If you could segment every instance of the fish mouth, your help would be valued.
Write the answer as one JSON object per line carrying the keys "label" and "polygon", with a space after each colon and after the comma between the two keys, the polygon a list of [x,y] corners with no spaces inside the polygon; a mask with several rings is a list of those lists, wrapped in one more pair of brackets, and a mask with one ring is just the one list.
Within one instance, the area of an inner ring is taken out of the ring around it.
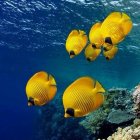
{"label": "fish mouth", "polygon": [[86,58],[87,60],[87,61],[91,62],[91,59],[90,58]]}
{"label": "fish mouth", "polygon": [[64,117],[67,118],[72,117],[68,114],[66,113],[65,112]]}
{"label": "fish mouth", "polygon": [[110,60],[109,57],[106,57],[106,60]]}
{"label": "fish mouth", "polygon": [[93,49],[97,48],[95,44],[92,44],[92,48],[95,48]]}
{"label": "fish mouth", "polygon": [[28,102],[28,106],[32,106],[34,105],[30,102]]}
{"label": "fish mouth", "polygon": [[70,54],[70,58],[73,58],[75,56],[75,52],[74,51],[70,51],[69,56]]}
{"label": "fish mouth", "polygon": [[34,99],[31,97],[29,97],[28,102],[28,106],[34,106],[35,104]]}
{"label": "fish mouth", "polygon": [[72,58],[76,55],[70,55],[70,58]]}

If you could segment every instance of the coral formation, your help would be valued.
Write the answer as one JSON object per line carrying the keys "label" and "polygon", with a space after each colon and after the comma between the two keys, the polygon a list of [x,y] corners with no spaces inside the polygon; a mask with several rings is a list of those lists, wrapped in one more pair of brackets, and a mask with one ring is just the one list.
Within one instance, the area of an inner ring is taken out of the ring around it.
{"label": "coral formation", "polygon": [[92,136],[96,137],[96,139],[101,138],[105,138],[105,139],[110,135],[115,132],[118,127],[125,127],[133,124],[133,121],[136,117],[132,110],[133,106],[133,101],[132,96],[128,90],[124,88],[113,88],[109,90],[107,91],[109,92],[105,93],[106,99],[102,107],[89,115],[82,120],[79,124],[83,126],[88,132],[89,135]]}
{"label": "coral formation", "polygon": [[93,133],[94,134],[98,133],[99,130],[101,125],[106,118],[107,117],[107,113],[106,110],[98,109],[98,110],[92,113],[79,123],[80,125],[84,126],[85,129],[88,130],[88,133],[91,134]]}
{"label": "coral formation", "polygon": [[[112,88],[114,89],[110,89],[106,94],[105,92],[106,99],[102,107],[89,115],[78,124],[82,125],[89,133],[89,135],[93,135],[94,134],[98,138],[99,135],[101,135],[104,137],[115,131],[118,126],[124,126],[127,124],[132,124],[134,119],[135,119],[135,116],[131,110],[132,110],[133,106],[133,101],[131,97],[131,95],[127,89],[119,88]],[[111,130],[107,135],[107,132],[101,132],[106,130],[103,129],[112,129]],[[107,127],[108,125],[108,128]]]}
{"label": "coral formation", "polygon": [[140,118],[140,85],[139,85],[137,86],[136,86],[133,92],[132,91],[132,95],[134,100],[135,105],[134,103],[134,108],[133,109],[138,118]]}
{"label": "coral formation", "polygon": [[[70,137],[72,136],[77,139],[89,140],[90,139],[97,140],[98,138],[112,140],[130,140],[128,139],[122,139],[122,135],[124,138],[128,138],[129,134],[131,139],[138,140],[140,140],[139,136],[140,130],[140,120],[135,118],[136,118],[135,114],[132,111],[134,104],[139,106],[140,93],[135,91],[131,92],[126,89],[122,88],[114,88],[109,90],[109,91],[105,93],[105,99],[106,97],[104,104],[97,110],[91,113],[87,116],[82,118],[76,119],[72,118],[68,119],[64,119],[63,113],[64,115],[63,108],[61,108],[61,103],[57,106],[54,104],[57,102],[61,102],[59,98],[57,98],[52,102],[46,106],[43,107],[40,112],[40,128],[38,137],[42,140],[56,140],[58,139],[65,140],[65,139],[69,140],[73,139]],[[134,126],[133,124],[132,126],[134,118],[135,119]],[[118,132],[115,132],[117,128],[118,128]],[[51,111],[52,109],[53,107],[53,111]],[[138,113],[136,109],[135,111]],[[109,135],[114,134],[111,136]]]}
{"label": "coral formation", "polygon": [[119,124],[126,122],[128,122],[130,120],[135,118],[135,115],[131,114],[128,112],[120,110],[115,110],[110,113],[109,114],[107,119],[110,123]]}
{"label": "coral formation", "polygon": [[135,120],[133,125],[132,126],[124,127],[126,128],[121,128],[119,127],[117,131],[118,132],[116,132],[107,138],[107,140],[140,140],[140,120],[136,119],[138,120]]}

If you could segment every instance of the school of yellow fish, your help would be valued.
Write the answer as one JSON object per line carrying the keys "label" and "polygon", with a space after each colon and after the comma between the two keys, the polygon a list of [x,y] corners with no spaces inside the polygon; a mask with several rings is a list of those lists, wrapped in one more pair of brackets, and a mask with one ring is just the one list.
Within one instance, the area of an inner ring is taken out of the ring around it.
{"label": "school of yellow fish", "polygon": [[85,52],[85,56],[88,61],[94,61],[100,54],[102,50],[101,50],[103,47],[103,54],[107,60],[112,60],[118,51],[118,47],[117,46],[120,42],[124,40],[131,30],[133,25],[130,17],[126,14],[122,12],[113,12],[107,16],[103,22],[99,22],[94,24],[91,28],[89,34],[89,42],[90,42],[87,46],[88,38],[87,40],[87,36],[84,31],[78,30],[73,30],[69,35],[66,41],[66,49],[68,52],[70,56],[70,58],[72,58],[77,55],[86,47]]}
{"label": "school of yellow fish", "polygon": [[[127,14],[120,12],[114,12],[109,15],[106,18],[103,22],[99,22],[94,24],[91,28],[89,34],[89,40],[90,42],[87,46],[88,38],[85,32],[81,30],[73,30],[68,36],[66,43],[66,49],[69,54],[70,58],[72,58],[81,53],[85,47],[85,56],[88,61],[94,61],[100,54],[103,50],[103,54],[107,60],[113,59],[115,55],[118,51],[118,43],[125,39],[125,38],[132,29],[132,23],[131,19]],[[96,80],[90,77],[86,76],[87,77],[81,77],[76,80],[67,87],[63,94],[62,100],[64,108],[64,118],[73,117],[80,117],[88,115],[91,112],[99,108],[103,103],[105,98],[104,96],[105,90],[101,84]],[[26,85],[26,93],[28,102],[28,106],[41,106],[46,104],[54,98],[56,94],[57,90],[57,85],[54,77],[50,74],[44,71],[40,71],[33,75],[28,81]]]}

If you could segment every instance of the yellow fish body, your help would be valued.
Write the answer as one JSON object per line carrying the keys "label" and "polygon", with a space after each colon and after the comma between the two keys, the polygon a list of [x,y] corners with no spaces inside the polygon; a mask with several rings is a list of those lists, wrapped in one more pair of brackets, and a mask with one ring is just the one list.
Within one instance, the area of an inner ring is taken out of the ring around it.
{"label": "yellow fish body", "polygon": [[100,48],[96,48],[93,44],[90,44],[86,47],[85,52],[85,56],[88,61],[93,61],[98,57],[101,52],[101,49]]}
{"label": "yellow fish body", "polygon": [[106,46],[111,45],[115,45],[122,41],[125,37],[130,32],[132,28],[132,22],[130,17],[126,14],[122,12],[114,12],[110,14],[103,22],[101,26],[101,30],[102,36],[104,40],[105,44],[104,45]]}
{"label": "yellow fish body", "polygon": [[100,48],[103,44],[103,39],[100,28],[101,28],[102,23],[97,23],[95,24],[94,24],[90,30],[89,35],[89,37],[90,43],[95,45],[97,47],[95,48]]}
{"label": "yellow fish body", "polygon": [[64,118],[65,117],[81,117],[86,115],[94,110],[95,110],[101,106],[103,104],[104,100],[104,95],[102,94],[106,91],[104,89],[99,82],[89,77],[81,77],[74,82],[64,91],[63,98],[63,104],[65,112]]}
{"label": "yellow fish body", "polygon": [[114,45],[115,46],[111,47],[113,48],[107,51],[105,51],[104,49],[103,54],[107,60],[109,60],[113,59],[116,54],[118,51],[118,47]]}
{"label": "yellow fish body", "polygon": [[77,55],[80,54],[80,53],[84,48],[86,45],[88,40],[87,36],[84,31],[80,30],[75,30],[71,31],[71,32],[68,37],[66,41],[66,49],[70,56],[70,58],[72,58]]}
{"label": "yellow fish body", "polygon": [[35,74],[31,77],[27,83],[26,88],[26,93],[28,100],[28,104],[29,106],[34,105],[41,106],[47,103],[54,98],[55,95],[57,90],[55,79],[54,80],[53,76],[43,71],[39,72]]}

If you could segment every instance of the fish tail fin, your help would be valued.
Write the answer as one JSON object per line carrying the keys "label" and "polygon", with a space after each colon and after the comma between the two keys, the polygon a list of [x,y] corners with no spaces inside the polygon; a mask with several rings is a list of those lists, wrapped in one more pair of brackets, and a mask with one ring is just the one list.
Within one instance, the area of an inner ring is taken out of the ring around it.
{"label": "fish tail fin", "polygon": [[122,21],[128,20],[132,20],[131,19],[127,14],[123,13],[121,13],[122,15]]}
{"label": "fish tail fin", "polygon": [[85,31],[79,30],[79,34],[83,36],[84,35],[86,35]]}
{"label": "fish tail fin", "polygon": [[51,75],[49,75],[49,77],[50,85],[55,86],[56,86],[56,82],[53,76]]}
{"label": "fish tail fin", "polygon": [[104,100],[104,94],[99,92],[94,96],[94,109],[97,109],[98,108],[103,104]]}
{"label": "fish tail fin", "polygon": [[122,16],[121,25],[124,32],[124,35],[126,35],[131,31],[133,24],[130,17],[126,14],[124,13],[122,13]]}
{"label": "fish tail fin", "polygon": [[88,41],[87,35],[85,35],[82,37],[83,41],[83,46],[85,47],[87,45],[87,41]]}
{"label": "fish tail fin", "polygon": [[88,39],[86,34],[85,31],[79,30],[79,34],[82,38],[82,42],[80,42],[84,45],[82,46],[86,46]]}
{"label": "fish tail fin", "polygon": [[124,20],[124,23],[123,21],[121,25],[124,33],[124,35],[126,35],[131,31],[133,24],[131,20],[132,19],[126,19],[128,20]]}
{"label": "fish tail fin", "polygon": [[105,90],[102,86],[98,81],[96,81],[95,86],[95,88],[99,91],[97,92],[104,93],[105,91]]}
{"label": "fish tail fin", "polygon": [[57,85],[55,80],[53,76],[51,75],[49,75],[49,81],[50,87],[49,88],[48,95],[49,101],[52,100],[55,95],[57,91]]}

